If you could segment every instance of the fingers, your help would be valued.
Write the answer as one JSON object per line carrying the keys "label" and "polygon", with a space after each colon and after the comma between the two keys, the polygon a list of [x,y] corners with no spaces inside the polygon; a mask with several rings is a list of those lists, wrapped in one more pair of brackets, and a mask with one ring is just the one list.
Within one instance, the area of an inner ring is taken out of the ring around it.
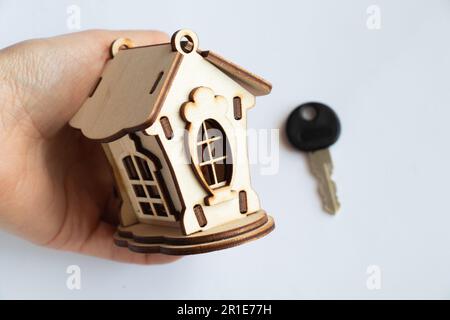
{"label": "fingers", "polygon": [[100,39],[107,48],[108,52],[113,41],[119,38],[128,38],[132,40],[136,46],[142,46],[163,43],[168,43],[170,40],[169,36],[165,33],[160,31],[128,30],[117,31],[97,30],[88,31],[77,33],[82,37],[90,37],[98,40]]}
{"label": "fingers", "polygon": [[79,55],[90,55],[85,58],[100,59],[95,62],[101,63],[110,58],[110,48],[112,43],[119,38],[128,38],[132,40],[135,46],[139,46],[152,45],[162,43],[168,43],[170,39],[166,33],[159,31],[130,30],[124,31],[93,30],[84,31],[50,38],[51,41],[55,41],[62,45],[68,45],[73,51]]}
{"label": "fingers", "polygon": [[89,41],[93,40],[102,43],[108,49],[112,42],[118,38],[128,38],[132,40],[137,46],[149,45],[169,42],[170,38],[167,34],[161,31],[155,30],[88,30],[74,33],[66,34],[54,37],[52,39],[67,39],[79,41]]}
{"label": "fingers", "polygon": [[115,231],[115,227],[103,222],[101,222],[84,244],[77,251],[77,252],[84,254],[120,262],[138,264],[146,265],[155,264],[163,264],[172,262],[178,260],[180,257],[171,256],[160,254],[141,254],[132,252],[126,248],[117,247],[113,242],[113,235]]}

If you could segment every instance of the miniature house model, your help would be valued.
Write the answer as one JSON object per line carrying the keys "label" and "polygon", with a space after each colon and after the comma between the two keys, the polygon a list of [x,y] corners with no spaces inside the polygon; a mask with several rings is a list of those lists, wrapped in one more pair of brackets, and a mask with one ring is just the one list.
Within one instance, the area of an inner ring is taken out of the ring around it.
{"label": "miniature house model", "polygon": [[247,150],[246,132],[247,110],[255,105],[255,96],[265,95],[271,92],[271,84],[209,51],[199,51],[197,36],[190,30],[181,30],[174,34],[170,43],[135,48],[129,39],[119,39],[114,42],[111,49],[112,57],[107,63],[101,78],[84,104],[70,122],[71,126],[80,129],[85,137],[101,142],[113,170],[122,202],[119,227],[114,239],[116,244],[137,252],[152,253],[156,252],[179,255],[201,253],[230,247],[268,234],[274,227],[273,219],[261,209],[258,197],[251,186]]}

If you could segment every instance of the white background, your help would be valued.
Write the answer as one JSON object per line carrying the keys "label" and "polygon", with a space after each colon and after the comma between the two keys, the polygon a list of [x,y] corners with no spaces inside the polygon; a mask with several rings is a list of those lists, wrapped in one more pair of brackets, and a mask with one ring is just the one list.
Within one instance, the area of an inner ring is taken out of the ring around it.
{"label": "white background", "polygon": [[[450,298],[450,212],[449,207],[450,69],[450,1],[355,0],[351,1],[236,1],[12,1],[0,1],[0,47],[26,39],[70,32],[67,26],[67,7],[73,4],[81,7],[81,28],[160,29],[170,33],[180,28],[190,28],[198,33],[201,48],[213,50],[271,81],[274,87],[271,95],[257,99],[257,106],[249,113],[249,127],[256,129],[280,129],[279,151],[273,152],[272,164],[279,162],[276,174],[263,175],[264,158],[252,166],[252,183],[262,199],[262,206],[276,218],[277,229],[266,238],[235,248],[207,254],[186,257],[172,264],[160,266],[133,266],[38,247],[0,232],[0,298],[147,298],[151,299],[228,298]],[[343,126],[341,138],[332,148],[337,186],[343,210],[334,218],[321,210],[315,182],[309,173],[305,157],[288,146],[282,130],[284,122],[290,111],[299,104],[310,100],[324,101],[337,111]],[[74,263],[82,269],[82,289],[74,292],[66,288],[66,268]],[[380,290],[369,290],[366,285],[367,269],[371,264],[381,267],[382,285]],[[381,30],[371,30],[366,27],[367,8],[374,4],[381,8]]]}

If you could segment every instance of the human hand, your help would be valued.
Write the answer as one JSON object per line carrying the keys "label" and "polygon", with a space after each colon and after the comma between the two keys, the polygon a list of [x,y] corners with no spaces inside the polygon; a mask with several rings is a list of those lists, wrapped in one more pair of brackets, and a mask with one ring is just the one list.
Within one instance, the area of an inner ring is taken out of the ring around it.
{"label": "human hand", "polygon": [[143,255],[131,252],[127,249],[116,247],[113,243],[113,236],[119,204],[113,194],[113,176],[101,146],[83,137],[80,132],[67,126],[68,122],[81,106],[99,77],[108,58],[111,42],[120,37],[131,38],[136,45],[168,42],[168,37],[163,33],[151,31],[104,31],[99,30],[76,33],[52,38],[26,41],[0,50],[0,148],[0,228],[40,245],[125,262],[144,264],[171,262],[177,258],[158,254]]}

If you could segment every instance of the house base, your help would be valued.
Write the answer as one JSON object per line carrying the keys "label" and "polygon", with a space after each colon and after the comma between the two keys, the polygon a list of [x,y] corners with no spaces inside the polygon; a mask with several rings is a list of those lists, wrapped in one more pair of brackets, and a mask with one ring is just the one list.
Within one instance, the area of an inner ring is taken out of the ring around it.
{"label": "house base", "polygon": [[239,245],[243,243],[263,237],[272,231],[275,227],[273,218],[267,215],[265,211],[260,210],[243,218],[211,229],[186,236],[184,236],[179,228],[150,225],[141,223],[126,227],[120,226],[114,237],[115,244],[121,247],[127,247],[132,251],[140,253],[161,253],[171,255],[186,255],[204,253],[223,249]]}

